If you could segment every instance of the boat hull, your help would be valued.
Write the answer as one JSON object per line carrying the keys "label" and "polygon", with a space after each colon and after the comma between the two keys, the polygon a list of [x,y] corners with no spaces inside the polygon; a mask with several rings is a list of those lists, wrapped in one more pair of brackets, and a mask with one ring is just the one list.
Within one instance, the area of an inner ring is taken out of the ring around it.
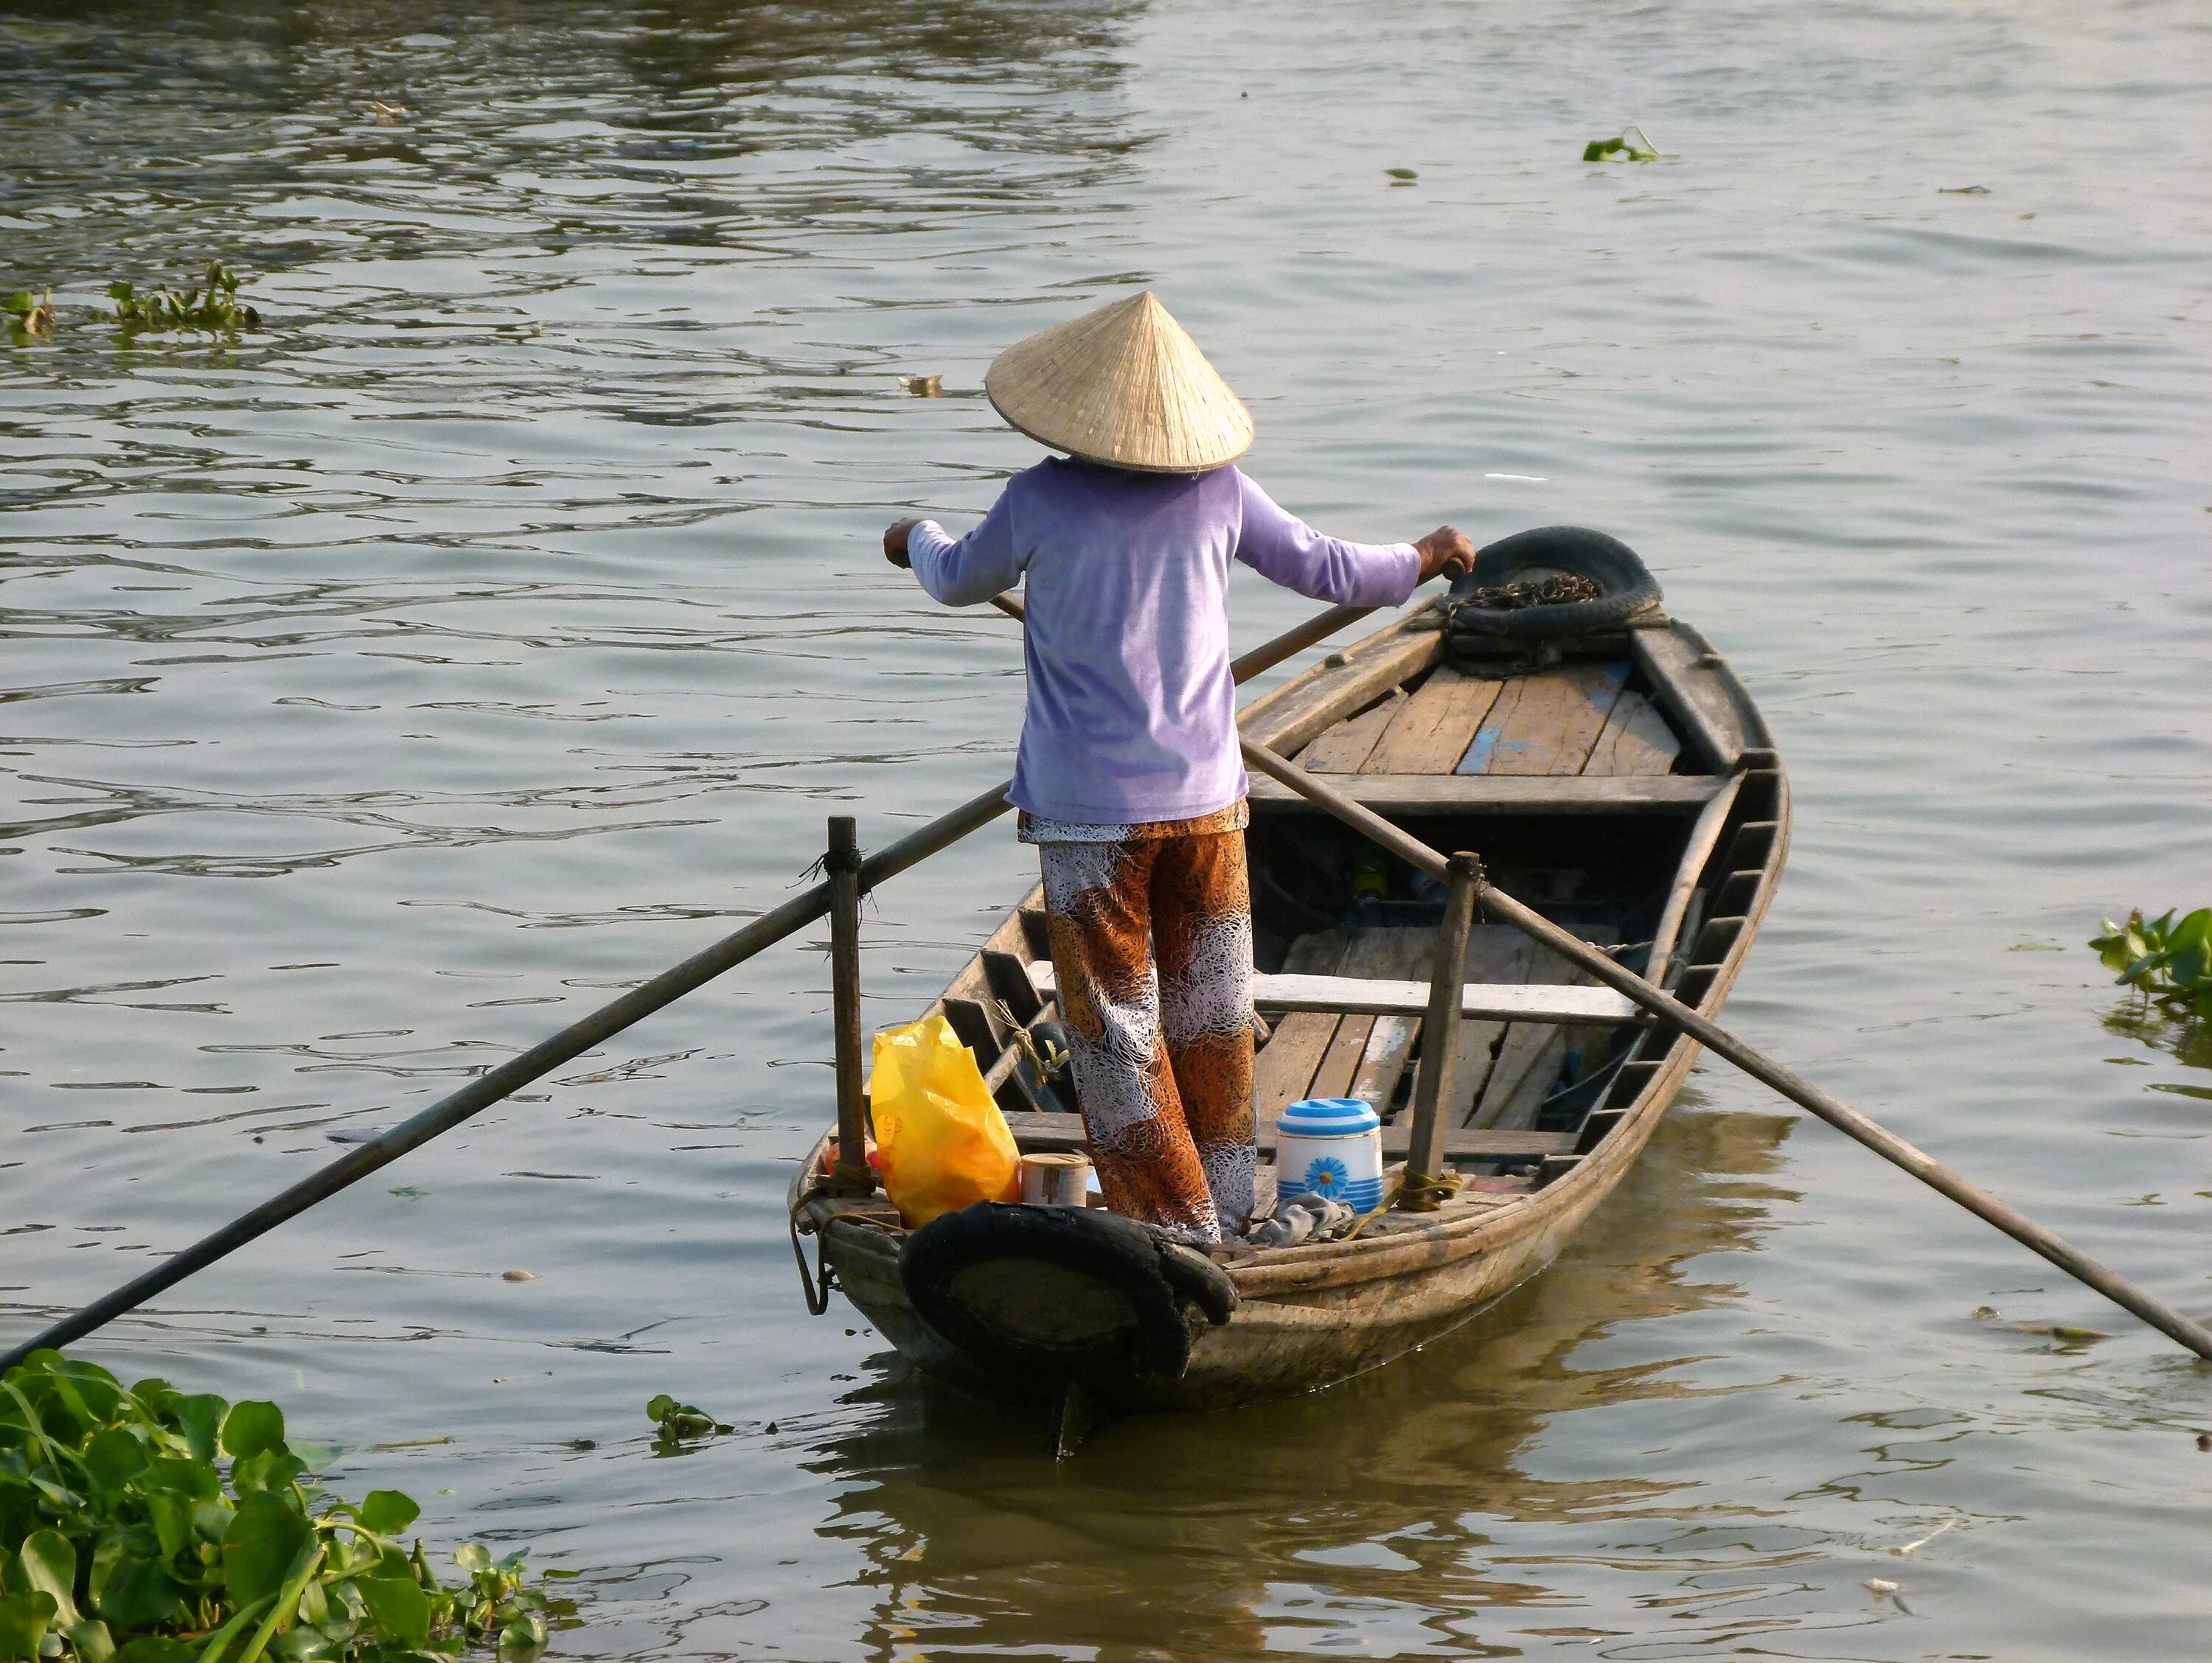
{"label": "boat hull", "polygon": [[[1388,1364],[1460,1326],[1552,1262],[1634,1163],[1694,1065],[1699,1047],[1680,1034],[1644,1019],[1626,1026],[1608,1077],[1571,1132],[1521,1132],[1559,1144],[1518,1193],[1485,1193],[1506,1180],[1473,1184],[1433,1215],[1393,1214],[1381,1231],[1349,1241],[1219,1253],[1241,1301],[1226,1323],[1212,1327],[1194,1312],[1189,1358],[1180,1375],[1078,1381],[1100,1399],[1125,1409],[1209,1410],[1322,1388]],[[1790,819],[1788,784],[1755,709],[1727,667],[1694,631],[1661,621],[1662,628],[1625,640],[1621,662],[1695,762],[1614,786],[1584,774],[1555,793],[1562,816],[1666,812],[1676,798],[1695,820],[1668,822],[1680,847],[1646,972],[1708,1017],[1721,1010],[1771,901],[1786,854]],[[900,1351],[927,1374],[969,1392],[1006,1401],[1050,1401],[1065,1380],[985,1375],[916,1314],[898,1278],[902,1232],[883,1210],[825,1198],[802,1175],[791,1197],[796,1227],[819,1235],[822,1261],[856,1308]],[[1437,642],[1402,620],[1279,689],[1239,717],[1247,733],[1289,754],[1347,730],[1437,674]],[[1391,817],[1434,836],[1544,811],[1541,775],[1475,781],[1455,789],[1449,768],[1419,790],[1389,769],[1371,776]],[[1042,956],[1041,929],[1018,907],[939,1006],[955,1018],[965,1005],[980,1060],[997,1032],[980,1025],[964,990],[1006,994],[1010,962]],[[1511,1116],[1485,1121],[1486,1098],[1470,1107],[1467,1149],[1496,1154],[1513,1134]],[[1028,1114],[1001,1095],[1025,1146],[1066,1114]],[[1262,812],[1294,812],[1303,805],[1265,803],[1255,790],[1255,842],[1265,847]],[[1547,1099],[1522,1089],[1522,1119],[1531,1129]],[[1505,1029],[1491,1043],[1500,1058],[1523,1043]],[[1419,822],[1439,806],[1462,815],[1456,825]],[[1461,1163],[1474,1174],[1516,1165],[1495,1159]],[[1000,1069],[998,1089],[1038,1096]],[[1650,822],[1623,820],[1622,837],[1649,834]]]}

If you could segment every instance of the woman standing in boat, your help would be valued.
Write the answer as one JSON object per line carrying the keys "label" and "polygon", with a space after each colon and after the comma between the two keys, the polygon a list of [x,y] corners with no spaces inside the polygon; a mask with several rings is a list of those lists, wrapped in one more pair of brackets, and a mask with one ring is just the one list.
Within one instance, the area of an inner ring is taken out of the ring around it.
{"label": "woman standing in boat", "polygon": [[1241,1230],[1254,1205],[1252,942],[1243,841],[1248,783],[1237,745],[1225,602],[1231,560],[1315,600],[1370,607],[1403,604],[1420,581],[1471,564],[1472,543],[1449,526],[1413,543],[1367,545],[1325,537],[1282,510],[1232,464],[1253,442],[1249,413],[1149,291],[1042,332],[1006,349],[989,367],[985,389],[1000,416],[1028,437],[1066,452],[1015,475],[980,525],[957,540],[930,519],[901,519],[884,532],[884,554],[946,605],[970,605],[1024,584],[1028,698],[1012,786],[1021,841],[1038,847],[1054,962],[1080,1104],[1105,1199],[1114,1211],[1206,1241]]}

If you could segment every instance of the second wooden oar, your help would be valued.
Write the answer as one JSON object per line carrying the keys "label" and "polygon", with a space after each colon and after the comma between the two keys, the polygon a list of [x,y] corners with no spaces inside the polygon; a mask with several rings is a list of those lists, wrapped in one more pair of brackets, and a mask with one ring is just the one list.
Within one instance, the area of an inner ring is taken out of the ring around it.
{"label": "second wooden oar", "polygon": [[[2212,1361],[2212,1331],[2170,1308],[2022,1213],[1745,1042],[1510,895],[1485,883],[1478,897],[1484,911],[1528,935],[1713,1052],[1965,1207],[2201,1357]],[[1248,762],[1419,869],[1445,879],[1449,866],[1445,856],[1267,747],[1247,739],[1242,748]]]}

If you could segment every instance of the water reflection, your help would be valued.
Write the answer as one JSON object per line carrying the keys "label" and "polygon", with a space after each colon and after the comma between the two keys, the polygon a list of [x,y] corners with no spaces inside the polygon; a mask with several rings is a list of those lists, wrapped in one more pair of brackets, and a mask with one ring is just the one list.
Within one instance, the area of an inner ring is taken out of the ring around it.
{"label": "water reflection", "polygon": [[1364,1649],[1449,1642],[1458,1654],[1483,1654],[1481,1611],[1547,1607],[1559,1600],[1541,1557],[1494,1557],[1500,1524],[1646,1519],[1694,1528],[1738,1514],[1622,1470],[1578,1478],[1547,1478],[1540,1470],[1579,1438],[1576,1413],[1696,1393],[1678,1356],[1590,1359],[1587,1349],[1626,1326],[1729,1302],[1735,1290],[1703,1256],[1757,1247],[1771,1201],[1795,1199],[1768,1183],[1792,1120],[1677,1106],[1636,1168],[1554,1265],[1466,1327],[1400,1364],[1324,1393],[1214,1417],[1149,1417],[1109,1424],[1070,1463],[1045,1460],[1043,1423],[1010,1429],[1007,1415],[919,1385],[889,1357],[878,1422],[827,1447],[823,1472],[866,1481],[847,1491],[824,1534],[861,1545],[877,1599],[870,1653],[885,1659],[932,1655],[937,1647],[1015,1654],[1040,1643],[1130,1658],[1184,1654],[1167,1636],[1203,1634],[1210,1656],[1353,1640]]}

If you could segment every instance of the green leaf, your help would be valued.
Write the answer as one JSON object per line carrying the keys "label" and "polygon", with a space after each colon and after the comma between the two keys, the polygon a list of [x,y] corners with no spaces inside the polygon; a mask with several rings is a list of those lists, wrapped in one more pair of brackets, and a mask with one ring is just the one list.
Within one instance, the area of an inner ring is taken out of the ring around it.
{"label": "green leaf", "polygon": [[212,1464],[218,1454],[218,1432],[229,1405],[218,1395],[209,1393],[181,1396],[174,1399],[171,1408],[196,1460]]}
{"label": "green leaf", "polygon": [[156,1635],[141,1635],[126,1641],[114,1654],[109,1663],[193,1663],[195,1654],[190,1648],[171,1638]]}
{"label": "green leaf", "polygon": [[284,1449],[284,1419],[282,1410],[272,1402],[249,1400],[233,1405],[222,1423],[221,1440],[223,1451],[236,1459]]}
{"label": "green leaf", "polygon": [[646,1411],[649,1419],[657,1422],[665,1420],[679,1407],[678,1401],[665,1393],[657,1394],[649,1400]]}
{"label": "green leaf", "polygon": [[428,1596],[411,1581],[365,1576],[355,1583],[375,1622],[396,1638],[418,1644],[429,1637],[430,1603]]}
{"label": "green leaf", "polygon": [[503,1656],[533,1656],[546,1647],[548,1638],[545,1625],[541,1617],[534,1611],[526,1611],[505,1624],[500,1634],[499,1649]]}
{"label": "green leaf", "polygon": [[404,1493],[389,1490],[371,1490],[364,1498],[356,1514],[363,1527],[382,1536],[393,1536],[405,1530],[420,1514],[419,1506]]}
{"label": "green leaf", "polygon": [[192,1542],[195,1503],[187,1497],[170,1491],[151,1490],[143,1492],[143,1498],[149,1522],[155,1531],[163,1557],[172,1557],[185,1550]]}
{"label": "green leaf", "polygon": [[55,1602],[56,1626],[65,1629],[82,1620],[73,1600],[78,1557],[72,1543],[51,1528],[40,1530],[25,1538],[17,1550],[16,1572],[20,1580],[32,1590],[50,1595]]}
{"label": "green leaf", "polygon": [[489,1569],[492,1564],[492,1556],[482,1544],[471,1541],[463,1544],[455,1550],[453,1558],[456,1564],[471,1575]]}
{"label": "green leaf", "polygon": [[233,1490],[241,1495],[252,1491],[284,1491],[305,1470],[305,1464],[281,1445],[277,1448],[264,1450],[239,1459],[233,1466],[231,1478]]}
{"label": "green leaf", "polygon": [[120,1490],[149,1469],[149,1462],[143,1444],[130,1432],[116,1427],[96,1435],[85,1448],[83,1456],[86,1470],[96,1488],[109,1490]]}
{"label": "green leaf", "polygon": [[221,1557],[230,1598],[240,1607],[278,1593],[302,1549],[313,1545],[316,1534],[312,1526],[275,1493],[258,1492],[244,1496],[225,1534]]}
{"label": "green leaf", "polygon": [[212,1463],[194,1460],[174,1458],[152,1462],[140,1484],[143,1490],[172,1493],[191,1502],[214,1502],[222,1499],[221,1477]]}
{"label": "green leaf", "polygon": [[67,1631],[67,1637],[80,1663],[106,1663],[116,1649],[108,1625],[96,1619],[88,1619],[75,1625]]}
{"label": "green leaf", "polygon": [[160,1561],[145,1553],[135,1551],[129,1537],[118,1534],[103,1538],[92,1555],[92,1577],[88,1591],[100,1614],[119,1629],[147,1629],[168,1621],[185,1609],[176,1582]]}
{"label": "green leaf", "polygon": [[2177,951],[2188,950],[2206,943],[2212,935],[2212,907],[2192,911],[2175,926],[2168,938],[2167,945]]}
{"label": "green leaf", "polygon": [[55,1602],[50,1593],[36,1591],[0,1597],[0,1657],[37,1658],[41,1638],[45,1637],[55,1612]]}

